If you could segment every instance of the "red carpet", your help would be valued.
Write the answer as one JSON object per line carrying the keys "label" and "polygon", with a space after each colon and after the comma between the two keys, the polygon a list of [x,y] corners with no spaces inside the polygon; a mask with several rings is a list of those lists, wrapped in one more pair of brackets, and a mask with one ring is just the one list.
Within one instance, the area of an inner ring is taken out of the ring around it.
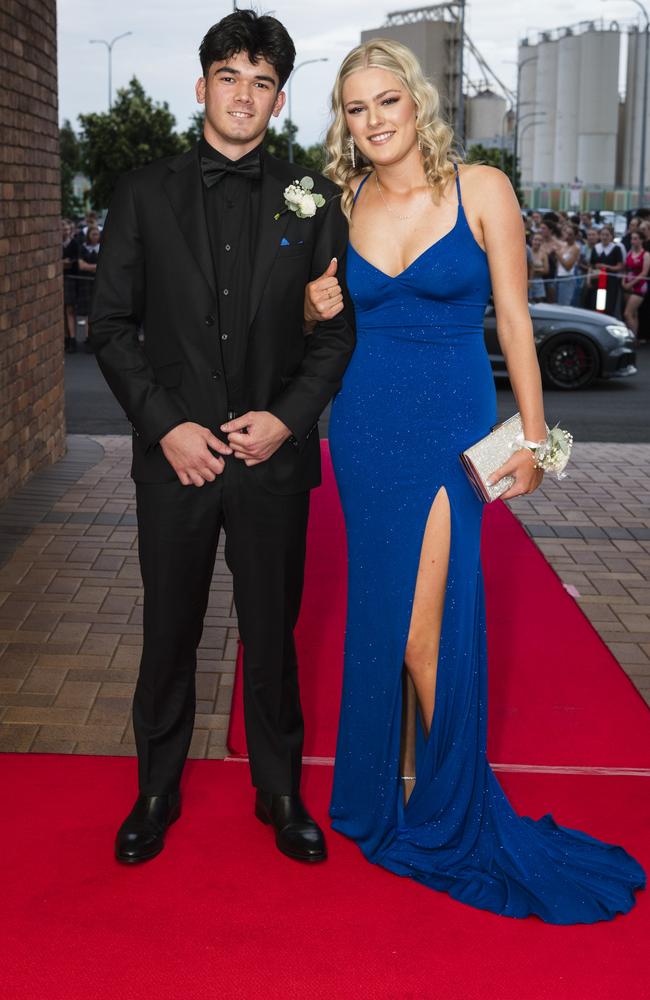
{"label": "red carpet", "polygon": [[[650,717],[647,706],[548,563],[504,504],[496,501],[485,512],[482,553],[486,587],[490,685],[489,718],[489,759],[495,763],[636,767],[650,767]],[[336,724],[340,694],[346,590],[346,561],[344,527],[327,447],[323,442],[323,486],[313,493],[304,601],[296,634],[306,732],[305,756],[334,756]],[[241,657],[237,669],[228,743],[232,755],[246,755],[241,692]]]}
{"label": "red carpet", "polygon": [[[550,927],[534,919],[515,921],[477,911],[363,862],[355,846],[336,834],[329,833],[330,858],[324,866],[301,866],[282,857],[273,848],[269,830],[254,819],[246,764],[205,761],[188,762],[184,782],[184,815],[169,833],[167,848],[157,860],[138,868],[124,868],[112,860],[112,843],[117,820],[129,809],[136,780],[135,762],[124,758],[6,755],[0,759],[4,804],[0,838],[3,893],[0,978],[6,1000],[264,1000],[559,1000],[648,1000],[647,945],[650,934],[650,894],[641,892],[633,912],[610,923],[584,927]],[[500,776],[518,811],[538,817],[552,802],[556,818],[610,840],[621,841],[650,869],[650,802],[647,778],[527,775]],[[305,797],[319,820],[325,823],[331,767],[306,767]]]}

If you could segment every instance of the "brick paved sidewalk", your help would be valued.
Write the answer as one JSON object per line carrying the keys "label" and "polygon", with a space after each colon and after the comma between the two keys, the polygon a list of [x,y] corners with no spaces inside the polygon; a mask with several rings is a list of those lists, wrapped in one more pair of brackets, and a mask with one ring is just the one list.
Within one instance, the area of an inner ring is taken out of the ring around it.
{"label": "brick paved sidewalk", "polygon": [[[0,572],[0,750],[133,755],[130,709],[140,652],[142,600],[137,559],[133,485],[129,477],[130,438],[70,436],[67,459],[37,476],[0,510],[0,556],[6,560]],[[650,445],[576,444],[571,478],[560,485],[550,481],[531,498],[520,498],[511,505],[565,583],[577,590],[579,603],[650,705],[650,525],[648,509]],[[199,658],[196,725],[190,755],[196,757],[224,757],[237,639],[230,580],[220,546]]]}

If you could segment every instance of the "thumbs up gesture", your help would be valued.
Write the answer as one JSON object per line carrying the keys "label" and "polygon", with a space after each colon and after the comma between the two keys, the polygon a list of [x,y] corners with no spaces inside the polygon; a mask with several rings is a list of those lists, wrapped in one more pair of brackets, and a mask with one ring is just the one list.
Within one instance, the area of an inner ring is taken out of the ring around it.
{"label": "thumbs up gesture", "polygon": [[316,323],[331,319],[343,309],[343,298],[340,286],[336,276],[338,263],[337,259],[333,258],[324,273],[318,278],[306,285],[304,305],[304,328],[306,333],[311,333]]}

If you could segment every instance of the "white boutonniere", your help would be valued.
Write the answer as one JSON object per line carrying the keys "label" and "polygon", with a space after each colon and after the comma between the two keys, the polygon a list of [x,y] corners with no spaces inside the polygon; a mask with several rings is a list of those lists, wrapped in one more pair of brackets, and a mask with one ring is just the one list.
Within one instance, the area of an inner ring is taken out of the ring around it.
{"label": "white boutonniere", "polygon": [[305,175],[301,180],[297,180],[286,188],[283,193],[286,207],[282,212],[276,213],[275,220],[279,219],[286,211],[294,212],[299,219],[312,218],[316,213],[317,209],[325,205],[325,200],[322,195],[313,191],[314,182],[311,177]]}

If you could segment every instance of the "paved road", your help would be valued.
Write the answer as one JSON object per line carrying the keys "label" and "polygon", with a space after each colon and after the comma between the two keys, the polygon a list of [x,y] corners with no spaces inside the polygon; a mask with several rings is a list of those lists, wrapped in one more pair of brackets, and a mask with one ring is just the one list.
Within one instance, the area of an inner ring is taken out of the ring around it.
{"label": "paved road", "polygon": [[[599,381],[588,389],[572,392],[549,390],[545,392],[545,405],[549,425],[557,421],[572,431],[576,440],[599,442],[620,442],[631,443],[650,442],[650,344],[640,345],[638,357],[639,374],[630,378]],[[82,351],[74,355],[66,355],[66,416],[68,433],[113,434],[130,434],[130,427],[121,410],[109,391],[93,356]],[[516,411],[514,398],[506,379],[497,382],[499,415],[502,420]],[[322,430],[327,431],[327,412],[322,420]]]}

